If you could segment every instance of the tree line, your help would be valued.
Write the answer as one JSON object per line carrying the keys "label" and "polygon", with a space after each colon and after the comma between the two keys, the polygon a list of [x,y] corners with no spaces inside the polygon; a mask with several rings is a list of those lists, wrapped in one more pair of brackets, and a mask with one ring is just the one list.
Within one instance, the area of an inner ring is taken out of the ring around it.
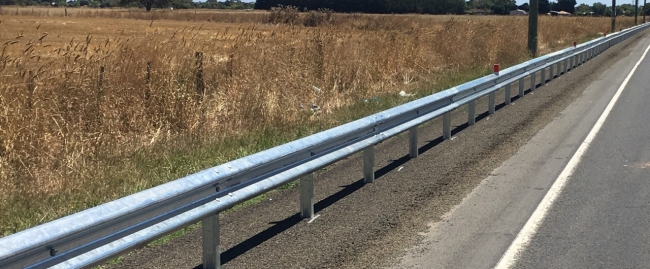
{"label": "tree line", "polygon": [[[575,15],[582,15],[586,16],[590,15],[599,16],[611,16],[611,6],[607,6],[601,3],[595,3],[591,6],[582,3],[576,7]],[[616,6],[616,12],[617,16],[634,16],[635,6],[631,4],[622,4]],[[645,12],[646,15],[650,15],[650,4],[646,4],[644,8],[641,3],[638,10],[640,16]]]}

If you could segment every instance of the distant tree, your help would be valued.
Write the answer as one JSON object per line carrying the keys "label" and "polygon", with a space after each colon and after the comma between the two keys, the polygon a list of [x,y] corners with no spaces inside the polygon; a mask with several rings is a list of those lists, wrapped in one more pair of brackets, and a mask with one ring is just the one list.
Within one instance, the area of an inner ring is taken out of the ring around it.
{"label": "distant tree", "polygon": [[634,6],[630,4],[623,4],[617,7],[620,12],[617,15],[633,16],[634,14]]}
{"label": "distant tree", "polygon": [[171,2],[171,0],[121,0],[120,3],[123,6],[130,5],[128,4],[134,3],[138,3],[144,6],[147,12],[148,12],[155,6],[161,8],[169,6]]}
{"label": "distant tree", "polygon": [[592,10],[590,6],[586,4],[582,3],[575,9],[576,13],[576,14],[583,15],[589,15]]}
{"label": "distant tree", "polygon": [[523,10],[527,12],[530,10],[530,7],[528,3],[525,3],[517,7],[518,9]]}
{"label": "distant tree", "polygon": [[190,0],[171,0],[170,3],[171,7],[172,7],[175,9],[189,9],[193,7],[193,2]]}
{"label": "distant tree", "polygon": [[605,4],[598,2],[597,2],[592,5],[592,8],[591,8],[594,13],[594,15],[599,16],[604,16],[607,8]]}
{"label": "distant tree", "polygon": [[560,11],[565,11],[569,13],[574,14],[575,12],[575,7],[577,3],[576,0],[558,0],[557,4]]}
{"label": "distant tree", "polygon": [[493,8],[494,4],[495,3],[491,0],[470,0],[470,7],[473,9],[485,9],[490,10]]}
{"label": "distant tree", "polygon": [[512,0],[495,0],[492,9],[493,14],[505,15],[509,14],[510,11],[513,10],[517,9],[516,1]]}
{"label": "distant tree", "polygon": [[539,14],[546,14],[550,12],[551,11],[551,7],[548,0],[539,0],[538,3],[538,10]]}

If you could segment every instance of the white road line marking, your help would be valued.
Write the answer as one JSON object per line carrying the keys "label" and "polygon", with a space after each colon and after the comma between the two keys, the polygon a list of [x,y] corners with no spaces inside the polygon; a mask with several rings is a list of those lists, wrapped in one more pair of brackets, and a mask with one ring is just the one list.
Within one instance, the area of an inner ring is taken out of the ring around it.
{"label": "white road line marking", "polygon": [[513,267],[520,255],[528,245],[554,202],[560,194],[565,185],[579,163],[582,157],[601,128],[630,79],[647,54],[650,49],[649,45],[644,53],[623,82],[601,115],[592,129],[556,180],[550,189],[517,236],[495,267],[495,269],[508,269]]}

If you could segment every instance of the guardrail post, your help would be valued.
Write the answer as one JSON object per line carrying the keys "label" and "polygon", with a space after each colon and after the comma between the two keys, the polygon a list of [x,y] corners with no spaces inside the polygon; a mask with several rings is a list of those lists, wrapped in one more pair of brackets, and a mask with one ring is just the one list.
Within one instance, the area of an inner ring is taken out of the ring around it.
{"label": "guardrail post", "polygon": [[409,131],[409,152],[410,158],[417,158],[418,156],[418,126],[413,126]]}
{"label": "guardrail post", "polygon": [[585,53],[584,51],[580,53],[580,59],[579,63],[581,63],[578,65],[583,65],[581,64],[585,63]]}
{"label": "guardrail post", "polygon": [[468,102],[468,125],[470,125],[470,126],[475,124],[476,105],[476,101],[474,100]]}
{"label": "guardrail post", "polygon": [[212,215],[207,217],[202,220],[202,240],[203,262],[203,269],[219,269],[221,264],[220,263],[220,230],[219,213],[217,212]]}
{"label": "guardrail post", "polygon": [[301,218],[314,218],[314,178],[313,173],[310,173],[300,178],[300,205],[301,209],[300,212]]}
{"label": "guardrail post", "polygon": [[521,78],[519,81],[519,97],[522,98],[523,98],[525,93],[524,86],[524,78]]}
{"label": "guardrail post", "polygon": [[580,53],[580,64],[578,65],[581,65],[585,63],[585,53],[584,51]]}
{"label": "guardrail post", "polygon": [[578,55],[578,66],[582,65],[584,62],[584,52],[580,52]]}
{"label": "guardrail post", "polygon": [[495,112],[495,105],[496,107],[495,100],[495,92],[490,92],[488,96],[489,102],[489,106],[488,110],[489,114],[494,114]]}
{"label": "guardrail post", "polygon": [[535,72],[533,72],[530,74],[531,90],[532,91],[534,91],[536,88],[536,76]]}
{"label": "guardrail post", "polygon": [[374,146],[370,146],[366,148],[365,148],[363,152],[364,164],[364,182],[366,183],[370,183],[374,182],[375,177],[374,174],[374,165],[375,159],[374,152]]}
{"label": "guardrail post", "polygon": [[554,71],[556,64],[556,63],[552,64],[551,64],[549,68],[549,82],[553,80],[554,78]]}
{"label": "guardrail post", "polygon": [[509,84],[505,86],[505,91],[504,89],[505,97],[505,104],[507,105],[511,104],[511,84]]}
{"label": "guardrail post", "polygon": [[450,139],[451,137],[451,112],[448,112],[443,114],[443,139]]}
{"label": "guardrail post", "polygon": [[569,59],[569,70],[573,70],[574,68],[574,57],[576,56],[570,56]]}
{"label": "guardrail post", "polygon": [[546,68],[542,68],[541,73],[540,71],[541,77],[541,81],[540,83],[542,86],[545,85],[546,81]]}

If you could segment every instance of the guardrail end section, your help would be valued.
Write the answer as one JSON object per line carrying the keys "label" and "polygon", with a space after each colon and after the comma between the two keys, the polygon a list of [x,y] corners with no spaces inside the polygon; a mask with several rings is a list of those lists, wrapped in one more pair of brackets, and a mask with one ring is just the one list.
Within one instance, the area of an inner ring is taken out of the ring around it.
{"label": "guardrail end section", "polygon": [[202,241],[203,263],[203,269],[220,269],[220,228],[219,213],[217,212],[202,220]]}

